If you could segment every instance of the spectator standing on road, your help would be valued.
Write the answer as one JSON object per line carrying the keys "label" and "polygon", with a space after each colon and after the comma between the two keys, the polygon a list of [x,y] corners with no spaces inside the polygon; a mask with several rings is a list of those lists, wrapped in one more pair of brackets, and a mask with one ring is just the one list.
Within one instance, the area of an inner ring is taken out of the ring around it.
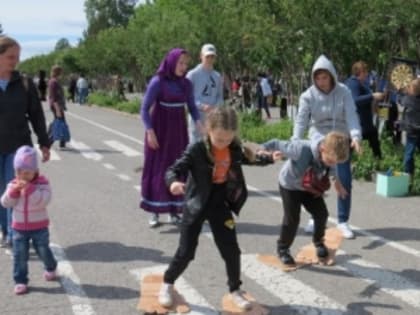
{"label": "spectator standing on road", "polygon": [[46,81],[46,71],[44,70],[40,70],[39,73],[38,88],[39,96],[41,101],[46,101],[47,84]]}
{"label": "spectator standing on road", "polygon": [[187,51],[176,47],[170,51],[162,61],[156,74],[149,82],[141,108],[141,116],[146,130],[145,149],[145,159],[141,183],[141,200],[140,207],[151,214],[149,221],[150,227],[155,227],[159,225],[159,214],[169,213],[169,222],[174,224],[179,223],[180,219],[179,215],[184,205],[184,198],[180,196],[172,196],[165,184],[164,178],[167,168],[175,162],[180,156],[188,144],[188,132],[185,114],[185,104],[187,104],[189,112],[200,129],[199,114],[194,102],[194,98],[191,83],[185,76],[189,59]]}
{"label": "spectator standing on road", "polygon": [[[221,75],[217,71],[213,70],[217,55],[215,46],[211,44],[206,44],[202,46],[200,55],[201,63],[196,66],[196,67],[188,72],[187,77],[191,82],[193,87],[195,103],[199,111],[201,123],[204,123],[206,116],[210,110],[217,106],[222,105],[224,101],[223,96],[223,84]],[[189,123],[189,139],[190,143],[194,143],[200,140],[202,136],[199,130],[197,130],[196,126],[190,116]]]}
{"label": "spectator standing on road", "polygon": [[352,67],[352,76],[347,79],[345,83],[350,90],[359,116],[362,130],[362,138],[368,140],[370,146],[375,157],[381,159],[382,157],[378,132],[377,128],[373,122],[373,107],[372,105],[373,101],[380,101],[384,99],[384,93],[378,92],[372,92],[369,87],[367,80],[368,76],[368,71],[367,64],[362,61],[356,61]]}
{"label": "spectator standing on road", "polygon": [[78,96],[78,101],[80,105],[81,105],[85,104],[89,91],[89,86],[88,82],[84,76],[84,74],[80,74],[80,76],[77,81],[76,83]]}
{"label": "spectator standing on road", "polygon": [[48,281],[55,280],[57,263],[49,246],[49,232],[48,228],[49,222],[46,207],[50,201],[51,197],[51,189],[47,179],[39,173],[36,150],[29,146],[22,146],[16,152],[13,163],[15,171],[15,177],[8,185],[6,190],[1,198],[1,204],[5,207],[13,207],[13,216],[12,220],[13,236],[13,277],[15,282],[14,293],[20,295],[28,292],[28,271],[29,249],[31,240],[36,252],[44,264],[44,279]]}
{"label": "spectator standing on road", "polygon": [[401,124],[401,128],[407,132],[404,156],[404,171],[410,175],[412,181],[414,176],[415,164],[414,156],[416,149],[420,151],[420,77],[411,82],[407,89],[407,95],[403,96],[401,100],[401,104],[404,109]]}
{"label": "spectator standing on road", "polygon": [[[50,145],[46,129],[46,125],[44,113],[38,95],[37,89],[32,81],[28,78],[21,75],[15,68],[19,61],[20,49],[18,42],[11,38],[6,36],[0,36],[0,196],[5,189],[7,184],[14,177],[13,160],[15,152],[22,145],[32,145],[31,134],[29,123],[37,136],[39,145],[42,153],[42,160],[47,161],[50,155],[49,148]],[[12,210],[5,211],[0,204],[1,246],[9,246],[12,244],[11,219]]]}
{"label": "spectator standing on road", "polygon": [[[66,102],[63,88],[60,82],[60,78],[63,72],[62,67],[56,65],[51,68],[50,79],[48,83],[48,96],[50,108],[52,112],[55,119],[60,119],[66,121],[64,112],[66,111]],[[51,143],[53,142],[52,137],[52,124],[50,124],[49,129],[49,135]],[[65,141],[61,140],[59,144],[60,149],[65,148]]]}
{"label": "spectator standing on road", "polygon": [[[166,182],[172,194],[180,196],[185,195],[186,201],[180,229],[180,239],[177,251],[164,275],[164,282],[159,293],[158,300],[163,307],[170,307],[173,303],[173,285],[177,278],[182,274],[194,257],[203,223],[208,220],[216,244],[226,265],[230,295],[234,304],[243,309],[248,309],[252,306],[240,290],[240,250],[237,239],[234,219],[232,215],[232,210],[237,216],[247,197],[247,190],[241,166],[245,162],[249,163],[239,142],[236,138],[238,127],[237,117],[234,109],[226,107],[217,107],[208,113],[206,123],[206,129],[208,134],[206,138],[189,146],[182,156],[168,170],[166,174]],[[253,163],[262,165],[272,163],[276,153],[257,155]],[[188,180],[185,185],[185,177],[188,176]]]}
{"label": "spectator standing on road", "polygon": [[72,102],[73,103],[75,102],[75,98],[77,90],[77,80],[75,76],[73,75],[71,75],[69,84],[68,88],[68,92],[69,96],[68,100]]}
{"label": "spectator standing on road", "polygon": [[[313,84],[305,91],[301,95],[299,101],[299,107],[294,126],[293,135],[293,139],[302,139],[306,130],[309,126],[309,138],[313,141],[323,137],[328,133],[335,130],[342,132],[350,136],[351,142],[351,147],[360,153],[361,129],[355,105],[350,91],[345,85],[337,81],[337,74],[332,62],[323,55],[321,55],[314,64],[312,70],[312,78]],[[338,219],[338,227],[346,238],[353,238],[354,235],[348,223],[350,215],[351,203],[351,185],[352,179],[350,157],[346,162],[337,164],[336,171],[337,179],[343,186],[347,193],[338,195],[337,205]],[[313,220],[310,220],[305,230],[312,233],[314,225]]]}
{"label": "spectator standing on road", "polygon": [[[313,242],[316,249],[317,256],[321,259],[325,259],[328,255],[328,251],[324,244],[324,240],[325,231],[328,215],[328,211],[323,196],[324,191],[307,190],[303,185],[303,179],[307,170],[312,170],[315,176],[319,178],[330,176],[330,168],[336,167],[336,164],[348,160],[349,156],[349,139],[344,133],[333,131],[327,134],[324,138],[320,138],[313,142],[302,140],[286,141],[282,141],[274,139],[263,144],[264,149],[280,151],[288,159],[282,168],[278,176],[280,194],[282,198],[284,213],[281,228],[280,236],[277,242],[277,254],[284,265],[295,265],[295,261],[290,253],[290,248],[295,238],[300,219],[300,211],[302,206],[311,214],[314,220]],[[335,181],[335,187],[338,194],[346,193],[339,181]]]}
{"label": "spectator standing on road", "polygon": [[272,90],[271,88],[268,80],[265,73],[259,73],[258,76],[257,90],[257,94],[258,110],[262,118],[262,109],[264,109],[266,113],[267,117],[267,119],[271,119],[271,113],[270,115],[269,105],[271,105],[272,99]]}

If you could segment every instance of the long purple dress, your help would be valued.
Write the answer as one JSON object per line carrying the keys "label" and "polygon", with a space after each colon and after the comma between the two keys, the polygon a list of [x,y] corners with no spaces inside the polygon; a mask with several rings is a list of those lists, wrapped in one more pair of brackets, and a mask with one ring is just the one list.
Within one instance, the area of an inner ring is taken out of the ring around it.
{"label": "long purple dress", "polygon": [[141,183],[141,200],[140,207],[148,212],[159,213],[180,213],[184,204],[184,196],[172,196],[164,180],[166,170],[180,157],[188,144],[188,136],[185,104],[196,122],[199,118],[199,114],[195,105],[191,83],[187,78],[175,76],[175,68],[179,57],[187,51],[180,49],[172,49],[161,64],[156,76],[151,79],[146,92],[141,111],[142,119],[146,129],[154,129],[160,147],[155,151],[148,146],[146,138],[144,149],[145,159]]}

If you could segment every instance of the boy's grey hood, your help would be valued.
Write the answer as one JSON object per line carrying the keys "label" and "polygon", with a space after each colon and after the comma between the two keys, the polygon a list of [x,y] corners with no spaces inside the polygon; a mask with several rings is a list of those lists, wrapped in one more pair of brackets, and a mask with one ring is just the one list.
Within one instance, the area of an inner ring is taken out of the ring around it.
{"label": "boy's grey hood", "polygon": [[337,84],[338,80],[337,79],[337,73],[331,61],[324,55],[320,55],[314,64],[312,70],[312,81],[315,87],[319,90],[315,83],[314,76],[315,71],[320,70],[325,70],[329,72],[332,76],[334,81],[334,89]]}

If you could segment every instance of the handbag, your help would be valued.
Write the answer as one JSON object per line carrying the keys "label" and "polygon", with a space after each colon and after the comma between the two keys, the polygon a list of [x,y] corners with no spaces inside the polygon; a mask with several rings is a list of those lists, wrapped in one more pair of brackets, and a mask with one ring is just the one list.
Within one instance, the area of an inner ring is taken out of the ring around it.
{"label": "handbag", "polygon": [[302,180],[302,186],[304,190],[318,197],[322,195],[323,195],[323,193],[329,189],[331,185],[329,177],[329,168],[321,175],[317,175],[314,171],[313,167],[309,167],[305,172],[303,177]]}
{"label": "handbag", "polygon": [[52,140],[54,141],[58,141],[69,142],[71,137],[70,138],[70,133],[69,128],[67,124],[63,119],[55,118],[53,122],[52,123],[51,130]]}

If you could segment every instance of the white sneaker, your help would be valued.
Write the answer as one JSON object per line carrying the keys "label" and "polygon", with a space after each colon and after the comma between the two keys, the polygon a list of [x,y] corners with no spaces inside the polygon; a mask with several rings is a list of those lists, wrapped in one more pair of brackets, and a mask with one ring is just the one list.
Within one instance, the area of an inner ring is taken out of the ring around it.
{"label": "white sneaker", "polygon": [[312,234],[314,231],[314,221],[313,219],[309,219],[307,224],[304,229],[305,233],[310,234]]}
{"label": "white sneaker", "polygon": [[235,304],[237,306],[243,310],[250,310],[252,306],[250,302],[243,296],[244,292],[239,290],[236,290],[230,294],[231,299]]}
{"label": "white sneaker", "polygon": [[172,306],[173,302],[173,285],[171,284],[163,283],[158,295],[158,301],[161,306],[168,308]]}
{"label": "white sneaker", "polygon": [[343,237],[347,239],[351,239],[354,238],[354,234],[349,225],[347,222],[342,222],[344,223],[340,223],[337,225],[338,229],[342,232]]}
{"label": "white sneaker", "polygon": [[159,224],[159,215],[155,213],[151,215],[149,219],[149,227],[153,228],[158,226]]}

